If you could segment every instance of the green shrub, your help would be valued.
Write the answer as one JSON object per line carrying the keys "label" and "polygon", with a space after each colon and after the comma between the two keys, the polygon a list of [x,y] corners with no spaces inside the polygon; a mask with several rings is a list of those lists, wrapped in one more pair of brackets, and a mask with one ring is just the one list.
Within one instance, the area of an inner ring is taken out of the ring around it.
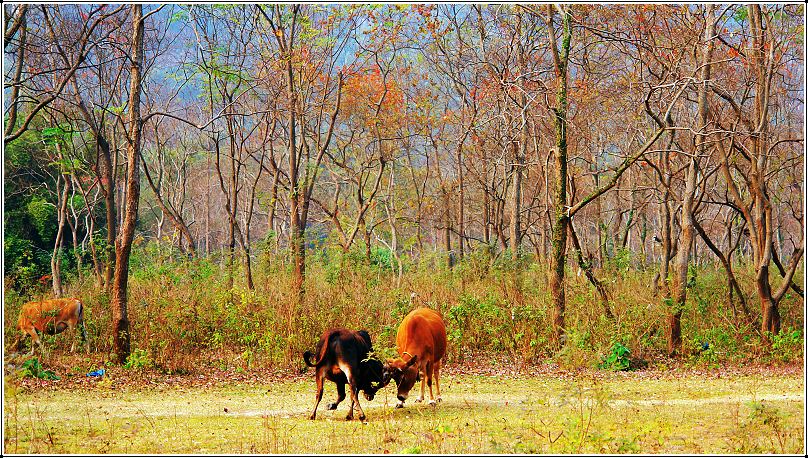
{"label": "green shrub", "polygon": [[46,380],[59,380],[60,378],[53,372],[49,370],[44,370],[39,361],[38,358],[32,358],[27,360],[21,365],[20,376],[24,378],[28,377]]}
{"label": "green shrub", "polygon": [[5,267],[5,272],[8,277],[14,281],[13,286],[20,291],[26,291],[31,288],[36,287],[38,279],[47,273],[46,265],[38,264],[35,255],[36,248],[31,240],[20,238],[11,234],[6,234],[4,241],[4,254],[5,258],[8,262]]}
{"label": "green shrub", "polygon": [[801,330],[790,327],[787,329],[783,329],[776,335],[769,334],[771,345],[771,353],[773,357],[784,362],[797,361],[802,358],[804,349],[804,341]]}
{"label": "green shrub", "polygon": [[55,206],[44,198],[35,195],[28,203],[26,208],[30,219],[37,231],[41,240],[45,241],[54,240],[56,233],[56,210]]}
{"label": "green shrub", "polygon": [[628,272],[632,264],[632,253],[628,248],[620,247],[617,251],[612,260],[615,270],[623,274]]}
{"label": "green shrub", "polygon": [[153,367],[154,363],[146,350],[136,349],[131,352],[123,366],[126,369],[147,369]]}
{"label": "green shrub", "polygon": [[608,355],[604,358],[599,366],[600,368],[615,371],[625,371],[630,369],[630,350],[619,342],[614,342]]}

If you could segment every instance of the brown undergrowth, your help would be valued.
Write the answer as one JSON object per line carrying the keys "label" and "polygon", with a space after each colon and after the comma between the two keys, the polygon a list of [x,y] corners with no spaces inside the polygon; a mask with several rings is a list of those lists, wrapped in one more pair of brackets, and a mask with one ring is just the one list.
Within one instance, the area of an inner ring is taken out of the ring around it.
{"label": "brown undergrowth", "polygon": [[[396,328],[404,316],[415,307],[426,306],[443,313],[449,340],[448,363],[459,367],[496,364],[511,367],[557,367],[573,370],[601,367],[617,347],[626,351],[611,358],[621,363],[613,367],[632,369],[690,367],[715,368],[747,364],[780,365],[803,361],[803,299],[790,291],[780,304],[783,330],[767,347],[753,325],[728,303],[724,272],[714,264],[694,267],[683,318],[682,356],[672,361],[665,354],[665,305],[652,289],[653,270],[610,264],[597,273],[610,289],[613,320],[606,317],[588,280],[570,268],[567,287],[566,346],[557,351],[550,341],[552,311],[546,285],[546,265],[527,259],[516,262],[503,257],[492,259],[474,251],[450,271],[437,256],[425,256],[417,263],[404,259],[406,268],[400,280],[388,260],[366,259],[352,252],[347,254],[325,249],[311,253],[307,267],[306,292],[301,302],[292,291],[290,266],[281,256],[260,254],[254,266],[255,290],[245,289],[241,271],[234,271],[234,288],[226,289],[228,271],[215,257],[186,260],[167,247],[149,243],[135,247],[129,290],[132,354],[126,367],[171,375],[193,374],[201,370],[236,371],[241,374],[269,368],[274,371],[293,373],[303,368],[299,354],[312,348],[324,329],[339,326],[370,331],[376,350],[383,358],[394,354]],[[67,295],[82,297],[92,356],[82,360],[81,370],[113,361],[108,295],[88,278],[67,280]],[[18,311],[23,302],[47,295],[44,291],[30,290],[24,294],[6,287],[4,305],[5,349],[18,333],[14,327]],[[46,345],[57,359],[69,348],[71,336],[46,337]],[[735,273],[745,290],[752,292],[752,269],[738,266]],[[754,305],[752,294],[746,299]]]}

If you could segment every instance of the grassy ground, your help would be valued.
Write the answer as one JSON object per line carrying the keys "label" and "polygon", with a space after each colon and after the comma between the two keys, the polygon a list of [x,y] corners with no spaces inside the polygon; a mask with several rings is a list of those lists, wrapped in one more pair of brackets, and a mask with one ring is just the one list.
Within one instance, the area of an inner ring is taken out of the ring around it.
{"label": "grassy ground", "polygon": [[449,372],[442,377],[443,402],[436,407],[408,402],[405,409],[394,409],[395,389],[390,385],[371,402],[361,399],[368,421],[344,421],[348,406],[346,401],[334,412],[324,408],[336,395],[334,385],[329,383],[315,421],[307,420],[313,402],[314,381],[298,378],[272,384],[250,381],[204,386],[173,384],[119,386],[106,379],[87,386],[66,388],[55,385],[35,388],[6,382],[4,453],[600,453],[802,453],[804,449],[804,377],[797,371],[773,374],[713,374],[660,372],[555,374],[532,376],[484,376]]}

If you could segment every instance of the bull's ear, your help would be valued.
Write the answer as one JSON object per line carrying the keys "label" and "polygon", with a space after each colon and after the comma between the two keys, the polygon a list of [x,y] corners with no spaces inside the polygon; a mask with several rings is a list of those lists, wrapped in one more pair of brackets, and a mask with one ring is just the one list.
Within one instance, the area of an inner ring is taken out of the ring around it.
{"label": "bull's ear", "polygon": [[406,365],[405,368],[409,368],[411,366],[416,363],[418,356],[419,355],[414,355],[409,361]]}

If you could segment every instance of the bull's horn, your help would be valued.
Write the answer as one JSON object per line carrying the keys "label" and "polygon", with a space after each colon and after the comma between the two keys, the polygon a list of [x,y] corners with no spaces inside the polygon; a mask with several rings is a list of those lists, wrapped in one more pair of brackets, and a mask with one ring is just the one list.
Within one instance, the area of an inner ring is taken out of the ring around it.
{"label": "bull's horn", "polygon": [[417,355],[412,355],[408,353],[411,357],[411,359],[407,362],[406,367],[409,367],[416,363],[417,357]]}
{"label": "bull's horn", "polygon": [[378,360],[378,358],[376,358],[375,352],[370,352],[366,355],[368,356],[360,362],[363,363],[367,362],[371,360]]}

